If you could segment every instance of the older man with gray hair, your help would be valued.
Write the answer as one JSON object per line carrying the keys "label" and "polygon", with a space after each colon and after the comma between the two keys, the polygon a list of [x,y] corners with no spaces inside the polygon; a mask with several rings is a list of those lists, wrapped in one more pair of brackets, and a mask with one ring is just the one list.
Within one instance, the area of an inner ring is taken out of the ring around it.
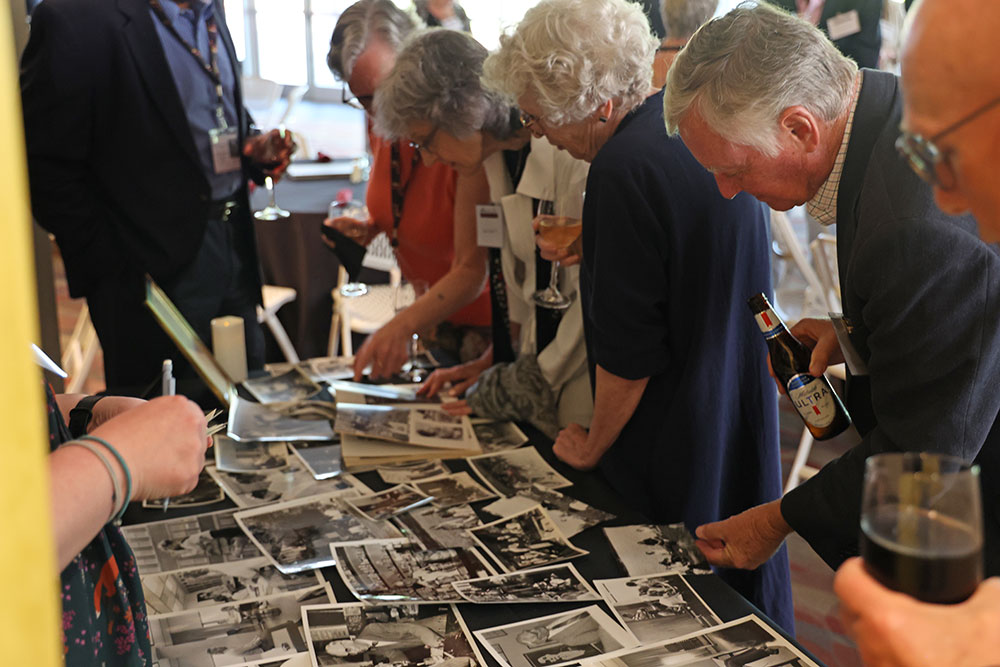
{"label": "older man with gray hair", "polygon": [[[1000,369],[1000,260],[994,250],[978,242],[971,217],[949,218],[935,208],[931,188],[912,172],[895,148],[902,104],[897,78],[889,73],[857,69],[815,27],[772,6],[745,4],[702,27],[678,57],[668,75],[665,116],[668,131],[680,135],[698,161],[712,172],[724,197],[746,191],[780,211],[803,203],[822,224],[838,224],[838,257],[847,340],[860,362],[848,369],[847,402],[862,441],[783,498],[698,529],[699,544],[712,563],[752,568],[767,560],[790,532],[797,531],[833,568],[857,552],[863,467],[868,455],[888,451],[923,450],[950,453],[980,464],[985,488],[1000,471],[1000,431],[997,427],[1000,397],[994,385]],[[817,375],[844,358],[830,320],[802,320],[792,332],[813,349],[810,374]],[[987,509],[984,550],[987,573],[1000,573],[1000,521]]]}

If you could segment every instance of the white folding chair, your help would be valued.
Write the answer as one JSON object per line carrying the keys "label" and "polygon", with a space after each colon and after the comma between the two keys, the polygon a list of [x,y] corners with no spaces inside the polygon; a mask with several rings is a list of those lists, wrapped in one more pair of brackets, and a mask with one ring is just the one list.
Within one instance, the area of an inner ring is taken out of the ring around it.
{"label": "white folding chair", "polygon": [[277,316],[277,311],[284,305],[293,301],[297,298],[297,292],[294,288],[272,285],[262,285],[262,305],[257,305],[257,318],[259,323],[266,323],[287,361],[293,363],[298,363],[300,359],[286,331]]}
{"label": "white folding chair", "polygon": [[84,303],[79,314],[72,333],[65,345],[61,360],[61,365],[68,375],[68,379],[65,385],[65,391],[70,394],[81,393],[88,377],[98,350],[99,344],[95,329],[89,316],[89,307]]}

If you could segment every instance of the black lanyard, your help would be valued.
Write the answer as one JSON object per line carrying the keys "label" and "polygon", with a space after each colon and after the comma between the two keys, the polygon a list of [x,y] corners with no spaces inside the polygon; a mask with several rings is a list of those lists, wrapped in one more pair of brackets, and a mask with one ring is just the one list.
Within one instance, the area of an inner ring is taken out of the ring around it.
{"label": "black lanyard", "polygon": [[400,140],[392,143],[390,149],[390,166],[391,204],[393,219],[392,235],[390,240],[393,248],[398,247],[398,229],[402,215],[406,192],[413,177],[420,158],[419,150],[415,150],[412,158],[410,171],[406,183],[402,183]]}
{"label": "black lanyard", "polygon": [[[218,29],[214,14],[206,18],[209,46],[209,57],[207,62],[198,48],[190,44],[180,35],[163,8],[159,0],[149,0],[150,7],[164,26],[188,51],[198,63],[201,69],[215,85],[217,97],[217,107],[216,114],[219,128],[225,129],[228,125],[225,119],[223,102],[225,97],[218,62]],[[200,0],[191,0],[195,2]]]}

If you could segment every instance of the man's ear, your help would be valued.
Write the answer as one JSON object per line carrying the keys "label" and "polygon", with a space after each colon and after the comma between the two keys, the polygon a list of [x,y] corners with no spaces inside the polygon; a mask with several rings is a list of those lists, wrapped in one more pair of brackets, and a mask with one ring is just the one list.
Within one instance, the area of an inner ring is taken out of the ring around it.
{"label": "man's ear", "polygon": [[798,144],[807,152],[812,152],[818,149],[820,144],[820,124],[815,115],[803,106],[794,106],[784,109],[778,121],[784,135],[793,142]]}

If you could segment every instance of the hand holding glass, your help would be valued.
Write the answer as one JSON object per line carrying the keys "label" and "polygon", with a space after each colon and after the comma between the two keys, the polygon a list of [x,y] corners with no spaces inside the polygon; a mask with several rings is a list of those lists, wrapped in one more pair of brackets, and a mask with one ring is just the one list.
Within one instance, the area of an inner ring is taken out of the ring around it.
{"label": "hand holding glass", "polygon": [[[344,201],[335,200],[329,205],[328,216],[332,227],[361,244],[366,246],[366,241],[371,229],[371,222],[368,209],[364,204],[356,200]],[[353,280],[341,286],[340,291],[341,295],[351,298],[366,295],[369,290],[365,283]]]}
{"label": "hand holding glass", "polygon": [[[539,207],[539,216],[535,219],[539,236],[549,245],[559,248],[567,248],[574,243],[581,233],[582,229],[582,223],[579,217],[552,214],[552,209],[546,210],[545,203],[551,206],[551,202],[542,202]],[[560,262],[552,261],[549,286],[543,290],[536,291],[533,295],[534,301],[540,306],[552,309],[564,309],[569,307],[571,300],[560,292],[558,286],[558,274]]]}
{"label": "hand holding glass", "polygon": [[[266,170],[274,170],[281,166],[287,158],[283,157],[284,152],[288,150],[294,151],[296,146],[289,133],[283,126],[279,126],[278,131],[281,142],[268,142],[265,146],[264,151],[256,156],[258,163]],[[286,219],[290,217],[290,213],[276,204],[274,185],[274,179],[268,174],[265,178],[265,187],[269,194],[269,203],[262,209],[253,213],[255,220],[274,221],[281,219]]]}

